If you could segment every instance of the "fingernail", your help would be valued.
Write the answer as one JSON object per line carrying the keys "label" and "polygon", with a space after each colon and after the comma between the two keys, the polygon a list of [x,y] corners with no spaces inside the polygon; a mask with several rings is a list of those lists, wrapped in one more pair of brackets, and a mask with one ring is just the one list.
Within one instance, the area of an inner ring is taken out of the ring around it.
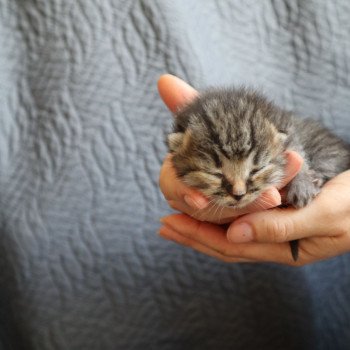
{"label": "fingernail", "polygon": [[234,225],[228,230],[227,237],[228,240],[233,243],[244,243],[252,241],[254,237],[253,236],[253,230],[251,226],[249,224],[245,223],[239,223],[241,224]]}
{"label": "fingernail", "polygon": [[193,208],[198,209],[203,209],[207,206],[208,202],[205,198],[198,197],[197,199],[193,199],[191,196],[187,195],[184,196],[184,202],[185,200],[186,204]]}

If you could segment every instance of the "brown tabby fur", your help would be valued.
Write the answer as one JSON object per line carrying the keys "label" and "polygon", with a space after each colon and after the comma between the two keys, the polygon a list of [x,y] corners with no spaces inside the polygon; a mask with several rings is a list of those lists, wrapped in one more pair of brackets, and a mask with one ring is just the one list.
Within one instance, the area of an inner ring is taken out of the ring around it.
{"label": "brown tabby fur", "polygon": [[278,183],[283,179],[286,162],[284,153],[286,149],[295,150],[304,157],[304,165],[300,172],[288,186],[287,204],[296,207],[303,207],[318,194],[322,185],[333,177],[349,168],[350,160],[349,146],[343,141],[314,120],[297,118],[295,115],[280,108],[255,91],[243,88],[231,89],[214,89],[203,92],[199,97],[176,114],[173,131],[168,137],[169,150],[173,153],[173,164],[178,176],[188,185],[198,189],[220,206],[244,207],[253,201],[267,188]]}

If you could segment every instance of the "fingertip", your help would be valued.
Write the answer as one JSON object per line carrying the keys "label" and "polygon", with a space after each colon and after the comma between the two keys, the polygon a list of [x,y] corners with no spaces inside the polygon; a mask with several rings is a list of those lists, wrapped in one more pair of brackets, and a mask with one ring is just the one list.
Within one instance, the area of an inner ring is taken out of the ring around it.
{"label": "fingertip", "polygon": [[208,199],[200,195],[194,194],[196,195],[185,195],[184,198],[185,203],[194,209],[200,209],[200,210],[204,209],[208,206],[209,202]]}
{"label": "fingertip", "polygon": [[300,170],[303,164],[304,160],[302,156],[298,153],[292,150],[287,150],[285,153],[286,159],[287,157],[287,162],[286,173],[295,174],[297,174]]}
{"label": "fingertip", "polygon": [[159,220],[162,225],[166,227],[170,227],[172,228],[177,225],[175,224],[184,217],[188,217],[184,214],[178,213],[176,214],[171,214],[163,217]]}
{"label": "fingertip", "polygon": [[271,187],[264,192],[263,193],[260,198],[261,199],[264,201],[265,205],[269,207],[273,207],[277,206],[281,204],[281,197],[279,192],[275,187]]}
{"label": "fingertip", "polygon": [[166,90],[167,90],[169,84],[176,77],[170,74],[162,74],[159,78],[157,82],[157,87],[160,94],[162,97],[162,93]]}
{"label": "fingertip", "polygon": [[160,223],[163,224],[165,223],[165,218],[167,217],[161,217],[159,220]]}
{"label": "fingertip", "polygon": [[178,108],[182,106],[197,96],[198,92],[191,86],[181,79],[173,75],[169,74],[162,74],[158,80],[157,85],[159,93],[162,99],[168,108],[174,113]]}
{"label": "fingertip", "polygon": [[172,240],[171,235],[168,228],[166,226],[162,226],[158,231],[158,235],[164,239],[167,240]]}

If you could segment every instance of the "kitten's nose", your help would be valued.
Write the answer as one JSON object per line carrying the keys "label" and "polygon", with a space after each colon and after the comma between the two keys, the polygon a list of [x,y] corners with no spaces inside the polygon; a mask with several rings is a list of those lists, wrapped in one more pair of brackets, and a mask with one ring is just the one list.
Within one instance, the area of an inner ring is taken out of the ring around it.
{"label": "kitten's nose", "polygon": [[243,195],[245,194],[236,195],[234,194],[232,195],[234,199],[238,201],[245,196]]}
{"label": "kitten's nose", "polygon": [[236,178],[233,184],[232,191],[232,197],[236,200],[238,201],[242,199],[242,198],[246,193],[246,184],[244,180],[239,178]]}

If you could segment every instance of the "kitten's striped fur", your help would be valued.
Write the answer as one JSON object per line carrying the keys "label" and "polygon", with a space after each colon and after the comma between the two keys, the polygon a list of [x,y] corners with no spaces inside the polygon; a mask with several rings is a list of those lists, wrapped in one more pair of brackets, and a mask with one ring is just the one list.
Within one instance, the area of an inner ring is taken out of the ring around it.
{"label": "kitten's striped fur", "polygon": [[296,207],[304,207],[320,191],[320,187],[331,178],[349,168],[350,160],[349,146],[343,141],[314,120],[298,118],[291,113],[280,108],[255,91],[243,88],[238,89],[231,88],[227,89],[212,89],[206,91],[176,114],[173,131],[168,137],[168,146],[173,155],[172,161],[178,176],[187,184],[198,189],[221,206],[244,207],[253,201],[268,187],[276,184],[283,178],[286,161],[283,151],[290,149],[297,151],[304,159],[303,168],[288,186],[287,204]]}
{"label": "kitten's striped fur", "polygon": [[[283,151],[290,149],[297,151],[304,159],[303,168],[288,186],[286,204],[298,207],[306,206],[319,192],[324,183],[338,174],[348,169],[350,164],[350,146],[314,120],[297,118],[294,114],[281,109],[258,93],[252,90],[231,88],[210,90],[203,93],[190,104],[177,113],[173,131],[168,137],[169,150],[173,153],[173,164],[178,176],[187,184],[200,190],[218,204],[222,206],[244,207],[253,201],[268,187],[276,184],[283,178],[286,161]],[[293,259],[298,260],[298,241],[291,241],[290,246]]]}

